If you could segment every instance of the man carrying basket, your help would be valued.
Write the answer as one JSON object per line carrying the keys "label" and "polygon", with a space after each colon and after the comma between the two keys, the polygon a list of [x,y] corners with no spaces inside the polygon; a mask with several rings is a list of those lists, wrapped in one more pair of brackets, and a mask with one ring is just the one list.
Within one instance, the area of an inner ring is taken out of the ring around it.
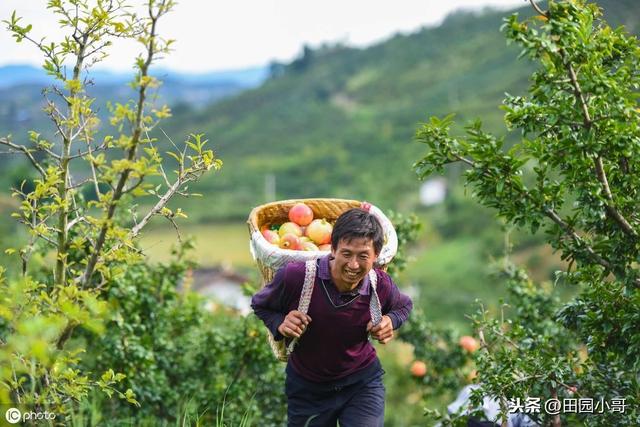
{"label": "man carrying basket", "polygon": [[[411,299],[400,292],[387,273],[373,266],[384,244],[383,228],[376,217],[363,209],[353,207],[339,216],[334,226],[331,238],[331,253],[315,261],[315,277],[309,278],[309,269],[305,262],[291,262],[277,271],[272,281],[252,297],[252,308],[269,329],[276,340],[297,341],[286,366],[286,393],[288,401],[288,426],[335,426],[338,421],[342,427],[362,426],[371,427],[383,425],[385,389],[382,380],[383,371],[375,350],[369,340],[369,335],[384,345],[394,337],[394,331],[407,319],[412,307]],[[306,310],[299,311],[300,301],[305,278],[312,281]]]}

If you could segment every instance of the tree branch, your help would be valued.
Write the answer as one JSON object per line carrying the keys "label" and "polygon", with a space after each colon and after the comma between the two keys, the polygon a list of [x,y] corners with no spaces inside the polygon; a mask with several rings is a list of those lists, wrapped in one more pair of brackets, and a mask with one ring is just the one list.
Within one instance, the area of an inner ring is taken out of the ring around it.
{"label": "tree branch", "polygon": [[179,180],[172,185],[154,206],[142,219],[138,224],[131,229],[130,236],[136,237],[142,229],[149,221],[153,216],[157,214],[165,207],[168,202],[174,195],[178,190],[183,183]]}
{"label": "tree branch", "polygon": [[[149,5],[149,16],[151,27],[149,31],[148,42],[146,47],[147,51],[147,56],[144,63],[140,66],[140,86],[138,96],[137,110],[131,144],[127,156],[130,162],[135,156],[143,125],[142,120],[143,111],[145,102],[147,85],[143,84],[142,79],[148,75],[148,70],[155,55],[156,43],[156,27],[157,21],[164,9],[165,1],[161,1],[158,14],[154,16],[151,2]],[[106,219],[99,232],[95,247],[87,263],[84,273],[79,279],[83,287],[90,281],[106,239],[107,232],[110,226],[109,223],[115,213],[116,206],[123,193],[123,190],[131,171],[130,169],[125,169],[121,174],[111,200],[107,209]]]}
{"label": "tree branch", "polygon": [[[96,193],[96,197],[99,199],[101,196],[95,165],[94,165],[93,161],[89,161],[90,166],[92,174],[94,189]],[[88,150],[88,154],[93,157],[93,151],[91,147],[91,141],[85,126],[85,139],[87,144]]]}
{"label": "tree branch", "polygon": [[27,156],[29,160],[42,176],[43,178],[47,176],[45,172],[32,155],[30,150],[23,146],[15,144],[11,142],[6,138],[0,138],[0,144],[5,145],[17,151],[21,152]]}
{"label": "tree branch", "polygon": [[569,74],[572,86],[574,91],[574,95],[582,110],[583,118],[583,126],[589,130],[593,122],[592,122],[588,108],[587,102],[585,98],[577,78],[577,75],[570,61],[567,60],[566,54],[563,49],[560,49],[560,53],[562,60],[566,67]]}
{"label": "tree branch", "polygon": [[562,220],[554,210],[549,208],[544,208],[544,212],[546,216],[550,218],[553,222],[560,226],[566,234],[574,240],[578,245],[583,246],[593,259],[599,264],[612,272],[613,267],[610,263],[599,255],[588,245],[581,238],[566,222]]}
{"label": "tree branch", "polygon": [[544,11],[536,4],[534,0],[529,0],[532,6],[536,11],[538,13],[543,16],[548,18],[549,16],[549,15],[548,11]]}
{"label": "tree branch", "polygon": [[606,198],[610,202],[605,205],[606,210],[610,217],[612,217],[620,226],[625,232],[625,233],[634,237],[638,237],[638,234],[625,218],[621,215],[619,211],[613,207],[613,198],[604,168],[602,158],[603,157],[599,156],[596,159],[596,171],[598,179],[602,184]]}
{"label": "tree branch", "polygon": [[92,154],[93,151],[102,151],[107,147],[103,144],[99,145],[101,146],[95,147],[92,152],[90,148],[86,151],[82,151],[78,150],[77,154],[70,155],[68,159],[73,160],[78,158],[82,158],[88,155]]}
{"label": "tree branch", "polygon": [[[601,184],[607,201],[605,205],[605,209],[609,217],[613,219],[622,229],[625,233],[633,237],[637,238],[638,234],[620,212],[616,209],[604,167],[602,158],[599,154],[595,160],[596,177]],[[585,97],[578,81],[576,73],[571,63],[567,60],[565,52],[561,48],[560,54],[569,74],[575,97],[581,108],[583,116],[583,127],[587,130],[591,129],[593,122],[590,115]]]}
{"label": "tree branch", "polygon": [[123,190],[123,194],[129,193],[131,192],[140,186],[144,181],[145,176],[140,176],[137,182],[131,185],[124,189]]}
{"label": "tree branch", "polygon": [[468,159],[461,156],[456,153],[454,153],[454,157],[460,161],[472,167],[476,167],[476,165],[474,161]]}
{"label": "tree branch", "polygon": [[[583,239],[564,221],[560,217],[553,209],[545,207],[542,212],[555,223],[560,226],[567,236],[580,246],[584,248],[596,263],[604,267],[609,271],[613,271],[613,268],[610,262],[606,260],[596,253],[594,249],[585,243]],[[456,153],[452,153],[456,158],[477,169],[477,166],[475,162],[465,158]],[[529,199],[531,198],[530,194],[526,192],[521,192],[521,197]],[[635,281],[640,284],[640,279]]]}

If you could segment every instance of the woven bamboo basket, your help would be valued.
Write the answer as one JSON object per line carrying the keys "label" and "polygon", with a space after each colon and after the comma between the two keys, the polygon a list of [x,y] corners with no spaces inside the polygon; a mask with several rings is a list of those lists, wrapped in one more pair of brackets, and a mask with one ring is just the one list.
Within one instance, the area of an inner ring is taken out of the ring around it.
{"label": "woven bamboo basket", "polygon": [[[296,204],[302,202],[311,208],[314,214],[314,218],[323,218],[333,223],[345,210],[359,207],[367,210],[379,219],[384,231],[384,244],[377,261],[377,267],[385,269],[397,251],[397,235],[390,221],[380,209],[368,203],[355,200],[324,198],[316,198],[312,199],[296,199],[273,202],[256,207],[251,211],[247,222],[250,235],[250,250],[262,276],[262,287],[272,280],[276,271],[281,267],[290,262],[298,262],[316,259],[326,255],[328,251],[299,251],[280,248],[271,244],[262,236],[261,229],[276,224],[281,224],[288,221],[288,211]],[[275,341],[269,332],[269,342],[276,356],[283,361],[287,360],[283,341]]]}

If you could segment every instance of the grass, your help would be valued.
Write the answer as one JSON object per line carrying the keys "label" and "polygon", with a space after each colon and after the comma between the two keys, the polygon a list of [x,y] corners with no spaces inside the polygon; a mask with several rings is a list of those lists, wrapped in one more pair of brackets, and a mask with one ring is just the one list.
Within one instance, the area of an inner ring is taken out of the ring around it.
{"label": "grass", "polygon": [[[254,262],[249,251],[249,234],[245,222],[233,222],[231,223],[218,223],[180,226],[180,232],[183,238],[191,235],[195,241],[194,259],[203,267],[226,265],[236,268],[254,268]],[[165,227],[156,227],[144,231],[141,240],[141,245],[145,253],[154,262],[168,261],[171,257],[171,246],[177,243],[178,238],[174,229],[169,225]]]}

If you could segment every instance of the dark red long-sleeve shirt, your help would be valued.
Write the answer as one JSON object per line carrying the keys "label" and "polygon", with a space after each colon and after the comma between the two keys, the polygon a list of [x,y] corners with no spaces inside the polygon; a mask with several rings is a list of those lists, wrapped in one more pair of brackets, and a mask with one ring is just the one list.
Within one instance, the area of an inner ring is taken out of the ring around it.
{"label": "dark red long-sleeve shirt", "polygon": [[[377,359],[375,350],[369,341],[366,327],[370,319],[369,303],[371,295],[370,283],[367,275],[354,291],[340,293],[332,281],[329,266],[329,255],[319,259],[315,283],[308,312],[312,320],[290,357],[290,366],[301,376],[311,381],[320,382],[333,381],[353,374],[365,368]],[[256,314],[270,330],[277,340],[284,338],[277,329],[288,312],[297,310],[305,273],[305,263],[289,263],[277,272],[272,282],[253,296],[251,305]],[[401,293],[388,274],[376,268],[377,280],[377,291],[380,301],[383,315],[389,315],[395,330],[407,319],[412,308],[412,303],[409,297]]]}

